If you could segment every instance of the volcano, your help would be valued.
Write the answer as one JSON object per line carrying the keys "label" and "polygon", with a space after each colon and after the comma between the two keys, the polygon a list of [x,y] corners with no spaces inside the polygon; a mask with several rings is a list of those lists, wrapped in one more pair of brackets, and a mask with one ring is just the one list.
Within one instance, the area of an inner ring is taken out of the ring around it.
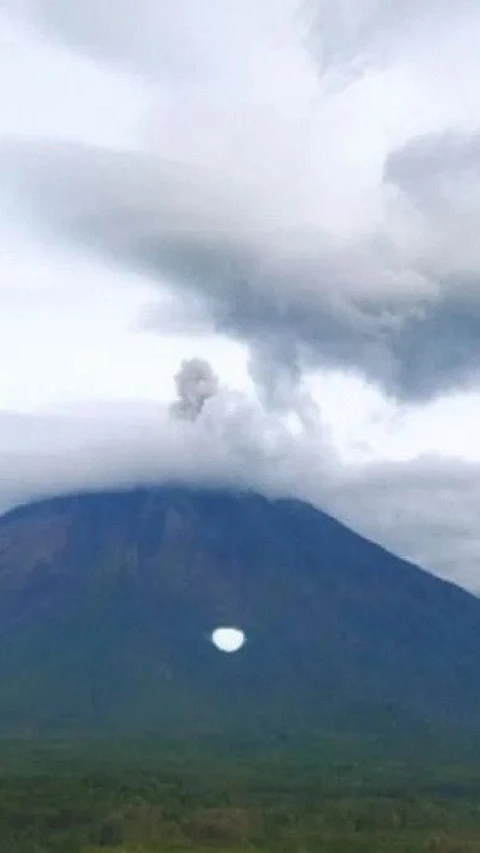
{"label": "volcano", "polygon": [[[83,731],[188,733],[251,730],[291,731],[343,727],[351,731],[377,727],[388,718],[397,725],[438,724],[473,730],[480,728],[480,602],[476,597],[397,558],[311,506],[293,500],[273,500],[251,493],[168,486],[115,493],[83,494],[46,500],[19,508],[0,519],[0,731],[4,733]],[[227,627],[243,632],[246,641],[233,653],[225,654],[211,641],[214,630]]]}

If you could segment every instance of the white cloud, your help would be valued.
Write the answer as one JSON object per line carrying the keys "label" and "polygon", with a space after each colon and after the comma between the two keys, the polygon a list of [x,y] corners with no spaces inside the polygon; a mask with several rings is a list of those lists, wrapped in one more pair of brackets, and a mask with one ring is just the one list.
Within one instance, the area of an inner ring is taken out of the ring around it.
{"label": "white cloud", "polygon": [[480,538],[478,534],[477,509],[480,498],[480,464],[461,464],[458,460],[431,456],[409,462],[372,465],[354,472],[335,485],[328,499],[330,509],[356,530],[405,558],[435,573],[454,581],[480,594]]}
{"label": "white cloud", "polygon": [[80,140],[92,144],[134,146],[138,141],[143,117],[150,104],[151,93],[140,81],[106,67],[99,67],[86,57],[78,57],[64,47],[43,41],[26,23],[6,15],[2,8],[13,4],[2,2],[0,6],[0,98],[2,105],[0,120],[0,134],[23,136],[28,138],[50,136],[60,139],[76,141]]}
{"label": "white cloud", "polygon": [[[137,71],[154,101],[150,140],[145,132],[136,152],[106,145],[64,144],[51,141],[4,150],[4,176],[58,235],[155,279],[168,279],[205,297],[217,327],[253,341],[271,339],[276,352],[302,364],[311,361],[358,367],[400,395],[421,396],[478,379],[479,256],[472,242],[478,222],[474,185],[468,202],[457,192],[454,218],[425,203],[420,210],[397,163],[416,157],[413,141],[428,133],[433,142],[423,150],[422,170],[429,175],[424,155],[436,158],[446,131],[467,139],[460,153],[468,157],[480,118],[474,83],[478,63],[476,37],[480,11],[468,0],[458,4],[409,3],[400,19],[394,4],[360,3],[355,7],[322,3],[310,11],[287,0],[270,0],[260,10],[250,2],[219,7],[185,0],[174,12],[151,2],[112,4],[70,6],[45,0],[25,4],[27,18],[85,53]],[[332,72],[367,54],[368,70],[332,87]],[[328,45],[328,72],[322,76],[314,48],[315,43]],[[440,176],[430,170],[430,196]],[[125,25],[136,14],[136,28]]]}

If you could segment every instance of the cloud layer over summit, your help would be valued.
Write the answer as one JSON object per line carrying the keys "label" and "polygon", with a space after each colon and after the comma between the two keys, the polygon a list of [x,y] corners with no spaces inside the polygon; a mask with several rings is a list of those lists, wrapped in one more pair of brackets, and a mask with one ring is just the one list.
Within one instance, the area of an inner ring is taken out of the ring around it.
{"label": "cloud layer over summit", "polygon": [[[474,0],[405,0],[319,0],[216,3],[212,0],[183,0],[161,4],[151,0],[0,0],[0,91],[4,107],[0,121],[0,233],[5,247],[0,288],[0,348],[6,367],[0,405],[37,424],[67,406],[66,435],[80,403],[97,412],[92,437],[82,439],[88,454],[109,421],[99,401],[119,401],[126,436],[131,419],[149,429],[153,401],[166,406],[174,394],[173,377],[182,359],[201,354],[233,391],[202,408],[200,421],[181,426],[188,439],[212,416],[236,424],[236,443],[212,469],[236,480],[239,470],[265,472],[253,485],[272,489],[273,472],[257,464],[274,425],[288,472],[277,487],[314,500],[401,553],[480,589],[480,539],[472,512],[480,457],[476,437],[480,423],[480,105],[478,100],[480,8]],[[122,465],[140,479],[144,468],[111,459],[120,482]],[[170,449],[162,458],[173,461],[166,427],[159,427],[158,440]],[[129,438],[142,453],[140,426]],[[399,513],[402,495],[416,506]],[[36,450],[33,436],[25,450],[27,459]]]}

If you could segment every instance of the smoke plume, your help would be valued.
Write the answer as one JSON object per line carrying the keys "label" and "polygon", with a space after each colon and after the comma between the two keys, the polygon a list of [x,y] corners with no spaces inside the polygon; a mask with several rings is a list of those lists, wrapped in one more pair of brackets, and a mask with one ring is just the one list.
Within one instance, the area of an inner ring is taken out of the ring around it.
{"label": "smoke plume", "polygon": [[218,379],[208,361],[197,358],[182,361],[180,369],[174,378],[177,391],[177,398],[171,406],[171,412],[177,417],[191,421],[195,421],[201,412],[207,400],[218,392],[219,386]]}

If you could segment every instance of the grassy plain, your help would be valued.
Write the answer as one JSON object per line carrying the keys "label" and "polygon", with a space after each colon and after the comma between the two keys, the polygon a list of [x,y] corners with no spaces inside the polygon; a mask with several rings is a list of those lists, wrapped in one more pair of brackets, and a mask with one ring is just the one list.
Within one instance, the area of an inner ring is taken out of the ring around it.
{"label": "grassy plain", "polygon": [[378,853],[412,853],[419,850],[434,853],[480,852],[480,763],[471,744],[443,747],[439,743],[398,743],[395,749],[378,739],[318,736],[293,743],[281,738],[268,742],[199,740],[186,742],[79,740],[37,741],[29,738],[0,742],[0,850],[4,853],[215,853]]}

